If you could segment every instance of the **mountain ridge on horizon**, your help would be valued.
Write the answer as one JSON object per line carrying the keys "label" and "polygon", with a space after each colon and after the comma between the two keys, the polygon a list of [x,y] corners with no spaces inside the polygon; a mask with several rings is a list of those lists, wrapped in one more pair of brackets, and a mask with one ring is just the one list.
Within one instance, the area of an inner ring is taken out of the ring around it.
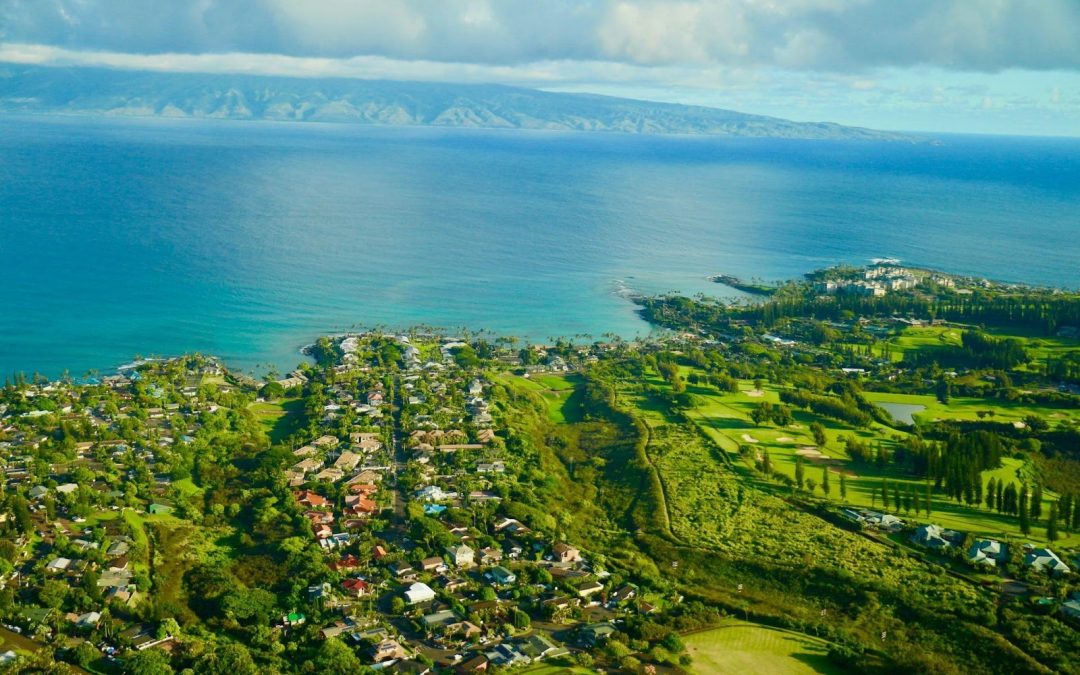
{"label": "mountain ridge on horizon", "polygon": [[579,131],[601,131],[646,134],[683,134],[713,136],[821,139],[912,140],[910,135],[823,122],[801,122],[716,108],[638,100],[594,94],[553,92],[498,84],[455,84],[413,81],[162,72],[64,66],[27,66],[0,63],[0,112],[310,122]]}

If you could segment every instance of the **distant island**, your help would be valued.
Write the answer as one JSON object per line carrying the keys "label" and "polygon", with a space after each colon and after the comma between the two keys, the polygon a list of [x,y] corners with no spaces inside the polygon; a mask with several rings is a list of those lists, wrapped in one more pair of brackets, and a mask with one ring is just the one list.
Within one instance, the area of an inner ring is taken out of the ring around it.
{"label": "distant island", "polygon": [[507,86],[348,79],[323,79],[224,74],[156,73],[91,68],[0,65],[0,112],[179,118],[189,118],[517,129],[813,139],[914,140],[912,136],[822,122],[805,123],[714,108],[644,101],[587,94],[559,93]]}

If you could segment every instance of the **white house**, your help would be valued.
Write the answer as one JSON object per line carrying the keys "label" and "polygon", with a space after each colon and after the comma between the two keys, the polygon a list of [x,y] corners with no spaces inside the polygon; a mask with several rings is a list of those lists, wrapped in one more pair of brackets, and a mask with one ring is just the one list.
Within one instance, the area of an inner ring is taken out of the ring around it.
{"label": "white house", "polygon": [[1066,574],[1071,570],[1051,549],[1030,547],[1027,552],[1024,561],[1025,565],[1037,570],[1042,570],[1054,574]]}
{"label": "white house", "polygon": [[405,592],[405,596],[408,604],[413,605],[434,600],[436,596],[435,591],[425,584],[420,582],[415,582]]}

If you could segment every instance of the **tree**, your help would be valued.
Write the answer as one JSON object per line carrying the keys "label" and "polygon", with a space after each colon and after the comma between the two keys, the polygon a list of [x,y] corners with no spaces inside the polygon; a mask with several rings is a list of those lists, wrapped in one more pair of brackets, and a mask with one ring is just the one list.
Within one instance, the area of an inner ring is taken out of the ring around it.
{"label": "tree", "polygon": [[847,494],[847,490],[846,475],[842,472],[840,475],[840,495],[842,500],[846,500]]}
{"label": "tree", "polygon": [[1064,530],[1069,531],[1071,530],[1071,520],[1073,497],[1071,493],[1065,493],[1060,497],[1058,513]]}
{"label": "tree", "polygon": [[771,460],[767,449],[763,449],[762,454],[762,470],[766,476],[770,476],[772,472]]}
{"label": "tree", "polygon": [[772,418],[773,414],[773,407],[771,403],[766,401],[760,403],[751,410],[750,416],[755,425],[759,426]]}
{"label": "tree", "polygon": [[1031,517],[1036,520],[1042,516],[1042,489],[1039,484],[1035,484],[1032,489],[1031,495],[1030,512]]}
{"label": "tree", "polygon": [[927,481],[925,489],[925,511],[928,518],[932,513],[932,498],[931,485]]}
{"label": "tree", "polygon": [[138,651],[125,658],[123,669],[124,675],[172,675],[174,671],[170,664],[168,655],[163,651],[156,649],[148,649],[143,651]]}
{"label": "tree", "polygon": [[52,580],[46,580],[42,585],[38,592],[38,600],[45,606],[54,609],[59,609],[67,597],[69,590],[67,585],[58,581]]}
{"label": "tree", "polygon": [[823,467],[821,488],[823,493],[827,496],[829,496],[831,489],[829,478],[829,472],[827,467]]}
{"label": "tree", "polygon": [[101,657],[100,653],[91,643],[84,641],[77,646],[72,656],[72,661],[81,668],[86,669]]}
{"label": "tree", "polygon": [[1056,502],[1050,504],[1047,522],[1047,537],[1048,541],[1053,542],[1059,538],[1058,525],[1058,506]]}
{"label": "tree", "polygon": [[805,472],[804,461],[802,457],[797,455],[795,463],[795,477],[796,483],[799,489],[803,489],[805,481]]}
{"label": "tree", "polygon": [[936,390],[937,399],[944,405],[948,405],[951,398],[951,385],[949,381],[945,379],[943,379],[938,382]]}
{"label": "tree", "polygon": [[988,510],[992,510],[994,509],[996,493],[996,478],[991,477],[987,485],[985,492],[985,502]]}
{"label": "tree", "polygon": [[778,426],[786,426],[792,424],[794,420],[792,414],[791,409],[785,405],[779,405],[773,410],[772,421]]}
{"label": "tree", "polygon": [[244,645],[237,643],[230,643],[208,650],[196,663],[196,672],[207,675],[257,675],[259,669],[255,664],[250,652]]}
{"label": "tree", "polygon": [[881,495],[883,507],[881,508],[888,509],[889,499],[888,480],[884,478],[881,485]]}
{"label": "tree", "polygon": [[243,621],[251,620],[255,623],[268,623],[275,609],[276,597],[273,593],[260,588],[247,589],[241,587],[227,593],[223,597],[221,603],[222,610],[236,619]]}
{"label": "tree", "polygon": [[519,630],[526,630],[530,628],[531,624],[531,619],[527,613],[519,609],[515,608],[512,614],[512,621],[515,628]]}
{"label": "tree", "polygon": [[1019,528],[1024,535],[1030,534],[1030,523],[1028,491],[1026,485],[1021,490],[1018,506]]}
{"label": "tree", "polygon": [[320,645],[314,661],[317,672],[329,675],[352,675],[363,670],[362,665],[353,651],[343,642],[337,638],[328,638]]}
{"label": "tree", "polygon": [[810,426],[810,431],[814,439],[815,444],[820,448],[826,445],[827,440],[824,427],[818,422],[813,422]]}
{"label": "tree", "polygon": [[32,534],[34,530],[28,504],[25,498],[17,494],[11,497],[10,504],[12,513],[15,519],[16,525],[20,533],[27,535]]}

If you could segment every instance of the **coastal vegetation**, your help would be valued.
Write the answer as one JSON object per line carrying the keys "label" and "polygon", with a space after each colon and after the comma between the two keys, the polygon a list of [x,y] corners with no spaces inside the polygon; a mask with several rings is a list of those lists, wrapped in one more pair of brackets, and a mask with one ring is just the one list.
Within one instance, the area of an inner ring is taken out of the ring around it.
{"label": "coastal vegetation", "polygon": [[[1077,669],[1080,545],[1080,397],[1067,367],[1080,347],[1073,323],[1076,295],[988,284],[928,271],[878,271],[838,269],[786,284],[755,306],[682,298],[641,298],[643,314],[673,332],[652,340],[534,345],[416,330],[397,334],[374,332],[321,338],[309,350],[315,362],[257,383],[204,356],[152,362],[92,382],[12,380],[0,392],[5,487],[0,497],[0,619],[22,632],[17,667],[114,673],[366,672],[370,667],[439,672],[516,669],[520,672],[1071,672]],[[878,282],[896,287],[884,295],[855,297]],[[942,317],[962,306],[979,322]]]}

